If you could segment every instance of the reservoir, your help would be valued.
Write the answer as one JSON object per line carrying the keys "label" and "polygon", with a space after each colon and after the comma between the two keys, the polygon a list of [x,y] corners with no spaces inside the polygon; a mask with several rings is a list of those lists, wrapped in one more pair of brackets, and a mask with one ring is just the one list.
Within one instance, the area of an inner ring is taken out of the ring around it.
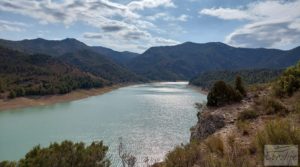
{"label": "reservoir", "polygon": [[118,147],[121,137],[126,150],[136,156],[138,161],[138,167],[147,156],[151,163],[163,160],[164,156],[177,145],[188,142],[190,135],[189,129],[196,123],[197,119],[196,115],[197,111],[193,105],[197,102],[201,102],[206,100],[206,96],[191,88],[187,87],[188,82],[161,82],[136,85],[120,88],[105,94],[74,101],[45,106],[25,108],[3,111],[0,112],[0,161],[5,160],[17,160],[25,156],[25,154],[35,146],[39,144],[43,147],[47,146],[52,142],[60,142],[64,140],[70,140],[76,142],[82,141],[88,144],[94,141],[98,141],[103,140],[104,144],[109,146],[109,156],[114,166],[119,166]]}

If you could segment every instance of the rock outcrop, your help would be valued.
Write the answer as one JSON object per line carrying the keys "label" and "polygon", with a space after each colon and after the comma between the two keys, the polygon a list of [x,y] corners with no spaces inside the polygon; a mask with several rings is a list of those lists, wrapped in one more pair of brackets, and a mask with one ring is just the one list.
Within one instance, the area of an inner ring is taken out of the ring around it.
{"label": "rock outcrop", "polygon": [[212,114],[203,112],[206,114],[200,114],[198,118],[198,122],[195,126],[191,128],[191,136],[190,140],[202,140],[206,138],[210,135],[214,133],[225,126],[225,118],[223,115],[217,114]]}

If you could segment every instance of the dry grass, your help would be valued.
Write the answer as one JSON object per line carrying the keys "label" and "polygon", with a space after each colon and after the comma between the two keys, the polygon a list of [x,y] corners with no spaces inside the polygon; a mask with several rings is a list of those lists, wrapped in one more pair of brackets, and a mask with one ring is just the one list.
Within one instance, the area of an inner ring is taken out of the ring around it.
{"label": "dry grass", "polygon": [[222,156],[224,155],[224,144],[222,140],[219,136],[212,136],[208,138],[204,143],[208,149],[211,153],[215,153]]}
{"label": "dry grass", "polygon": [[235,125],[236,125],[236,126],[239,131],[240,132],[241,132],[243,136],[251,134],[250,133],[250,125],[249,121],[246,121],[238,120]]}
{"label": "dry grass", "polygon": [[254,141],[256,145],[259,153],[259,158],[262,158],[265,144],[266,145],[277,145],[275,144],[282,145],[290,145],[288,144],[295,145],[299,145],[300,143],[300,131],[299,126],[295,126],[294,121],[288,119],[284,119],[280,118],[282,119],[277,119],[271,121],[265,125],[264,129],[257,133],[255,137],[253,143]]}
{"label": "dry grass", "polygon": [[265,114],[269,115],[276,114],[284,116],[288,114],[290,112],[289,110],[280,100],[273,97],[263,97],[255,100],[255,105],[253,106],[253,110],[254,110],[261,113],[261,114]]}
{"label": "dry grass", "polygon": [[238,120],[244,121],[249,120],[256,119],[259,115],[257,112],[251,109],[247,109],[239,113],[238,118]]}
{"label": "dry grass", "polygon": [[162,164],[160,165],[167,167],[191,167],[195,164],[197,160],[201,159],[202,154],[201,153],[201,145],[195,142],[191,142],[191,143],[186,145],[178,146],[171,152],[168,153],[166,157],[165,162]]}

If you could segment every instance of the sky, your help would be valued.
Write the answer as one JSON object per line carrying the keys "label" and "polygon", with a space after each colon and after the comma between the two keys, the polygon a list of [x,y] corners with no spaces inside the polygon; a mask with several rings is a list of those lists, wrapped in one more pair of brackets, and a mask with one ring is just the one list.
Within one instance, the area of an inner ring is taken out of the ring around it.
{"label": "sky", "polygon": [[256,48],[262,47],[267,48],[290,49],[300,45],[300,0],[0,0],[0,38],[11,40],[19,40],[26,39],[43,38],[51,40],[60,40],[66,38],[75,38],[91,46],[101,46],[110,48],[120,51],[129,51],[141,53],[150,47],[157,46],[174,45],[189,41],[198,43],[215,42],[223,42],[232,46]]}

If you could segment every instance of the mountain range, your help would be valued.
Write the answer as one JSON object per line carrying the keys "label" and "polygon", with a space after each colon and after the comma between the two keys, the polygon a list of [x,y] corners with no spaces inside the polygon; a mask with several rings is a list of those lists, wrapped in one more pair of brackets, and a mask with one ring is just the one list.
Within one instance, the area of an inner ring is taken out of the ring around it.
{"label": "mountain range", "polygon": [[259,69],[263,68],[276,69],[280,69],[295,64],[300,58],[300,47],[299,47],[286,51],[275,49],[270,49],[260,48],[256,49],[248,48],[237,48],[218,42],[213,42],[201,44],[188,42],[179,45],[173,46],[152,47],[139,56],[136,57],[127,64],[130,69],[138,74],[143,76],[151,80],[185,80],[190,79],[200,73],[208,71],[233,70],[244,69]]}
{"label": "mountain range", "polygon": [[187,80],[192,78],[203,72],[212,71],[230,70],[251,69],[281,69],[294,64],[300,59],[300,47],[289,50],[270,49],[260,48],[243,48],[233,47],[220,42],[203,43],[203,44],[188,42],[173,46],[168,46],[152,47],[140,54],[129,52],[120,52],[107,48],[99,46],[89,46],[75,39],[68,38],[63,40],[47,40],[39,38],[37,39],[17,41],[0,40],[0,46],[29,54],[46,54],[58,59],[63,62],[82,71],[112,82],[110,83],[132,82],[152,80],[160,81],[165,80],[169,81],[180,80]]}
{"label": "mountain range", "polygon": [[[112,54],[104,55],[108,52],[102,52],[96,47],[91,47],[75,39],[68,38],[63,40],[47,40],[38,38],[31,40],[14,41],[4,40],[0,40],[0,46],[28,54],[40,54],[49,55],[69,65],[77,68],[84,72],[92,74],[97,77],[102,78],[112,83],[134,82],[143,81],[143,79],[123,66],[123,60],[127,59],[126,56],[130,57],[132,55],[110,50]],[[112,58],[108,56],[114,55],[119,55]],[[115,60],[119,58],[121,60]]]}

